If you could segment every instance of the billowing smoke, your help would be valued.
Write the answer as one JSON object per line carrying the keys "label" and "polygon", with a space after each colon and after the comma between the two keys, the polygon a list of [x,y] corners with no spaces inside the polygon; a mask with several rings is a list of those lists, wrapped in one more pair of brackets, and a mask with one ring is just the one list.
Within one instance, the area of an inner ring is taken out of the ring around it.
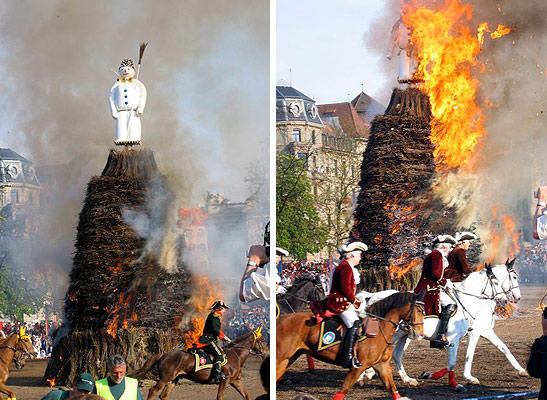
{"label": "billowing smoke", "polygon": [[[530,241],[532,228],[532,190],[539,184],[547,184],[547,142],[544,138],[547,100],[545,95],[547,86],[547,43],[545,36],[547,21],[544,17],[547,7],[547,3],[537,0],[516,3],[505,1],[473,1],[465,1],[474,6],[473,18],[468,25],[474,29],[485,20],[493,30],[500,23],[512,28],[511,34],[496,40],[485,40],[479,60],[487,66],[484,71],[474,70],[473,74],[480,82],[478,103],[484,111],[487,134],[484,145],[471,174],[461,171],[446,177],[437,187],[443,198],[458,209],[459,224],[463,227],[475,223],[482,240],[488,245],[491,240],[491,232],[496,231],[502,235],[501,244],[497,246],[495,261],[504,260],[508,255],[506,251],[511,238],[501,216],[509,216],[515,220],[517,230],[522,232],[524,240]],[[402,0],[386,1],[385,13],[378,18],[363,36],[365,47],[369,51],[385,54],[391,26],[399,18]],[[392,87],[396,85],[397,61],[384,59],[378,67],[393,78],[391,86],[385,88],[385,98],[389,97]],[[419,1],[418,3],[433,7],[443,2]]]}
{"label": "billowing smoke", "polygon": [[38,170],[44,165],[63,165],[63,176],[57,176],[57,186],[50,190],[41,210],[48,223],[41,226],[38,235],[42,252],[36,254],[32,268],[39,270],[44,263],[55,264],[66,273],[70,270],[76,222],[87,182],[91,176],[100,174],[114,140],[114,122],[108,109],[108,93],[116,78],[114,72],[124,57],[137,61],[139,42],[150,42],[145,52],[139,78],[147,87],[148,99],[142,120],[143,145],[153,150],[160,170],[165,176],[179,206],[191,206],[202,199],[207,190],[224,194],[235,201],[243,201],[249,194],[244,178],[251,163],[268,164],[269,78],[269,3],[265,0],[202,1],[198,0],[156,2],[143,0],[76,2],[61,0],[46,0],[39,3],[23,0],[4,5],[0,14],[0,103],[5,113],[1,127],[2,147],[9,147],[34,162]]}

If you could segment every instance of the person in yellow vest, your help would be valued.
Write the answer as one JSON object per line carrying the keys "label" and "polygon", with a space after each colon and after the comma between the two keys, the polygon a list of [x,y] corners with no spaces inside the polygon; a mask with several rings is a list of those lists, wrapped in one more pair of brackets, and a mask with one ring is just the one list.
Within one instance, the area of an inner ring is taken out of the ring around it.
{"label": "person in yellow vest", "polygon": [[124,359],[121,355],[116,354],[110,356],[107,361],[107,377],[104,378],[95,382],[95,393],[106,400],[142,400],[143,398],[138,387],[138,380],[130,377],[126,377],[126,363]]}

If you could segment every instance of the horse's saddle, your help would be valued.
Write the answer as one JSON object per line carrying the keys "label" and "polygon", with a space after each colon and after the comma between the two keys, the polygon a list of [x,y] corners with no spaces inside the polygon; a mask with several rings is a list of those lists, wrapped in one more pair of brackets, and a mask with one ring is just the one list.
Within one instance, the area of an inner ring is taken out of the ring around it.
{"label": "horse's saddle", "polygon": [[[213,364],[213,357],[208,353],[202,349],[193,347],[186,350],[188,353],[194,355],[195,359],[194,372],[200,371],[200,370],[208,368],[212,368]],[[223,359],[220,366],[224,366],[227,362],[227,358],[225,354],[223,354]]]}
{"label": "horse's saddle", "polygon": [[[347,330],[344,324],[340,318],[338,316],[325,319],[320,323],[320,332],[317,351],[319,352],[328,348],[332,347],[341,343]],[[358,342],[364,340],[368,337],[373,337],[377,336],[379,328],[379,320],[372,317],[367,317],[361,320]]]}

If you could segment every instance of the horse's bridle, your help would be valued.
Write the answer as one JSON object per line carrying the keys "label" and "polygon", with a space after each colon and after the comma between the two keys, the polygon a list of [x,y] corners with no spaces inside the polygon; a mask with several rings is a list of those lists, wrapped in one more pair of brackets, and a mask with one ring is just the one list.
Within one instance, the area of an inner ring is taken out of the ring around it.
{"label": "horse's bridle", "polygon": [[[410,334],[411,329],[415,326],[424,325],[424,322],[414,322],[414,308],[419,307],[423,315],[424,312],[424,303],[421,301],[417,301],[416,298],[413,298],[409,312],[409,314],[398,323],[396,323],[388,319],[369,313],[366,314],[380,320],[388,322],[392,324],[397,328],[402,330],[408,334]],[[384,340],[390,345],[393,344],[386,339],[384,334],[382,330],[382,335],[384,336]],[[404,322],[410,320],[407,324]]]}
{"label": "horse's bridle", "polygon": [[[262,350],[258,352],[254,350],[254,349],[256,342],[260,340],[261,335],[258,334],[254,332],[252,332],[253,336],[253,341],[250,347],[248,349],[246,346],[242,346],[236,343],[231,346],[230,349],[237,348],[241,348],[249,351],[249,354],[256,355],[260,356],[260,357],[264,358],[264,353]],[[239,358],[240,358],[236,351],[233,353]]]}
{"label": "horse's bridle", "polygon": [[23,348],[23,349],[17,347],[20,342],[26,340],[30,340],[29,336],[27,335],[18,335],[18,340],[14,347],[7,345],[1,345],[0,348],[7,348],[15,352],[15,353],[20,352],[29,357],[32,357],[30,353],[27,350]]}

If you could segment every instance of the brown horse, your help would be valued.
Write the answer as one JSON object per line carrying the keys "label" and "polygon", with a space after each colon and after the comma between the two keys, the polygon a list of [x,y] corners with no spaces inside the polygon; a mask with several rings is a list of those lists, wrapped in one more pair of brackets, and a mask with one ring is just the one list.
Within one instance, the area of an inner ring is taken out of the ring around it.
{"label": "brown horse", "polygon": [[[147,400],[151,400],[161,390],[160,399],[166,400],[179,379],[183,377],[198,383],[210,383],[211,368],[202,369],[194,373],[195,357],[184,350],[177,349],[164,354],[157,354],[150,357],[141,369],[129,375],[140,379],[151,369],[157,365],[159,372],[159,381],[149,391]],[[241,381],[243,365],[250,354],[265,356],[269,355],[269,350],[261,336],[261,327],[236,339],[226,348],[227,363],[221,368],[227,379],[220,382],[217,394],[217,400],[222,400],[227,383],[238,391],[245,400],[251,399]]]}
{"label": "brown horse", "polygon": [[[412,293],[403,292],[394,294],[371,305],[367,311],[371,315],[378,317],[380,321],[379,328],[379,334],[375,337],[358,342],[355,347],[357,356],[363,367],[353,368],[347,375],[339,392],[334,396],[334,400],[341,400],[352,387],[365,369],[371,367],[375,369],[387,390],[394,399],[400,398],[394,383],[391,369],[389,362],[392,357],[393,344],[392,337],[398,327],[407,331],[409,335],[420,339],[423,335],[423,304],[418,296]],[[317,353],[320,325],[309,326],[311,314],[307,313],[294,313],[280,316],[276,321],[276,380],[280,379],[291,364],[303,353],[309,354],[318,359],[331,364],[341,365],[341,358],[339,354],[340,344]]]}
{"label": "brown horse", "polygon": [[[7,400],[16,400],[15,394],[5,383],[9,376],[9,367],[16,353],[20,352],[28,356],[33,357],[37,356],[29,336],[25,334],[25,329],[21,328],[18,332],[12,334],[5,339],[0,344],[0,392],[8,395]],[[0,394],[0,400],[2,397]]]}

